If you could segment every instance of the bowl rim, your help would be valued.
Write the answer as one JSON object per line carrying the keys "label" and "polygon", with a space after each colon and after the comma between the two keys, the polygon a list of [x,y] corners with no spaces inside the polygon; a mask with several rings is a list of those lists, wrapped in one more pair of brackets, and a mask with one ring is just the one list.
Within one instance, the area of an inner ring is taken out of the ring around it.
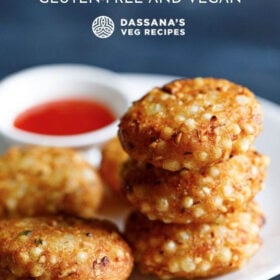
{"label": "bowl rim", "polygon": [[70,63],[49,63],[51,64],[46,64],[33,66],[26,68],[20,70],[7,75],[0,80],[0,85],[1,87],[3,83],[9,82],[8,81],[21,76],[27,75],[33,72],[44,71],[50,69],[64,69],[69,68],[79,70],[77,69],[82,70],[94,72],[95,70],[96,74],[98,72],[116,78],[120,75],[118,73],[108,69],[88,64]]}

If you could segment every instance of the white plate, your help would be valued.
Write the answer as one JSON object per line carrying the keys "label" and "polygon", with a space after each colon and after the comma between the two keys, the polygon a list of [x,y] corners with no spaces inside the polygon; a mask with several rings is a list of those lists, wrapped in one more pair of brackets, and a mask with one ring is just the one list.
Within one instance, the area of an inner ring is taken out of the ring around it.
{"label": "white plate", "polygon": [[[229,280],[266,280],[280,274],[280,205],[279,201],[280,195],[280,186],[279,186],[280,178],[280,106],[260,98],[265,114],[264,130],[257,140],[256,145],[257,149],[271,158],[271,162],[265,190],[260,193],[257,198],[260,203],[266,215],[267,221],[262,231],[262,235],[264,243],[261,249],[251,260],[245,267],[237,271],[221,276],[210,279]],[[159,86],[175,78],[174,77],[157,75],[131,74],[121,74],[121,80],[123,87],[131,101],[138,99],[150,89],[155,86]],[[110,219],[118,223],[121,229],[123,226],[123,218],[127,212],[122,212],[122,208],[117,211],[113,211],[115,215],[107,214],[112,211],[104,211],[102,216]],[[156,278],[138,275],[137,273],[134,273],[130,280],[151,280]],[[5,148],[0,137],[0,150],[2,153]]]}

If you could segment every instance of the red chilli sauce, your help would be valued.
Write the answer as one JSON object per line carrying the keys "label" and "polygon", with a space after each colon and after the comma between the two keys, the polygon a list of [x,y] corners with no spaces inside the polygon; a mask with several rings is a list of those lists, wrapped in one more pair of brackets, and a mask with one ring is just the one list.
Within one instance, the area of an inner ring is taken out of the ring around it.
{"label": "red chilli sauce", "polygon": [[14,122],[15,127],[25,131],[30,132],[47,135],[58,136],[74,135],[94,131],[112,123],[116,119],[110,110],[103,105],[95,101],[90,100],[70,99],[64,99],[62,100],[52,101],[37,105],[26,110],[17,116]]}

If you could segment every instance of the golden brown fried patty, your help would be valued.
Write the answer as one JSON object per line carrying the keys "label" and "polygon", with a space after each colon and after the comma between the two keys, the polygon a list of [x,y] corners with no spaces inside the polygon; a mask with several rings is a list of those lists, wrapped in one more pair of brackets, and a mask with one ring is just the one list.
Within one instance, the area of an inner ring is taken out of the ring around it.
{"label": "golden brown fried patty", "polygon": [[104,182],[105,182],[110,186],[112,190],[118,193],[120,193],[122,184],[121,182],[120,173],[122,165],[128,158],[127,154],[123,149],[117,137],[115,137],[106,143],[102,150],[102,159],[100,169],[100,174]]}
{"label": "golden brown fried patty", "polygon": [[229,215],[223,224],[191,224],[187,225],[173,224],[165,224],[159,221],[150,221],[140,213],[134,212],[128,219],[125,232],[129,242],[133,249],[135,261],[143,273],[154,274],[161,278],[167,279],[181,277],[187,278],[206,277],[220,274],[228,272],[241,266],[258,250],[261,244],[261,240],[259,234],[260,228],[263,223],[263,215],[255,204],[250,204],[248,209],[238,212]]}
{"label": "golden brown fried patty", "polygon": [[262,128],[263,117],[261,109],[252,92],[246,88],[223,79],[203,78],[176,80],[160,88],[155,88],[133,105],[120,121],[119,136],[122,144],[127,153],[134,159],[151,163],[155,166],[174,171],[184,168],[191,169],[197,169],[227,159],[232,155],[246,152]]}
{"label": "golden brown fried patty", "polygon": [[221,221],[226,213],[241,207],[254,197],[258,191],[262,189],[268,162],[268,158],[252,150],[245,153],[235,156],[228,160],[203,169],[199,172],[185,170],[173,172],[154,167],[149,164],[140,163],[132,160],[125,163],[123,170],[123,174],[126,196],[133,206],[147,216],[152,220],[160,220],[166,223],[200,223]]}
{"label": "golden brown fried patty", "polygon": [[29,218],[4,220],[0,220],[0,268],[1,276],[5,275],[7,279],[27,279],[54,280],[60,279],[77,280],[103,279],[101,280],[120,280],[127,279],[132,269],[133,260],[130,249],[120,236],[116,229],[111,223],[103,221],[91,220],[85,221],[72,218],[41,218]]}
{"label": "golden brown fried patty", "polygon": [[98,174],[85,160],[80,154],[68,149],[58,148],[38,147],[20,148],[16,147],[11,149],[4,155],[0,159],[0,217],[33,216],[61,213],[87,218],[94,216],[96,209],[99,205],[102,197],[103,187]]}

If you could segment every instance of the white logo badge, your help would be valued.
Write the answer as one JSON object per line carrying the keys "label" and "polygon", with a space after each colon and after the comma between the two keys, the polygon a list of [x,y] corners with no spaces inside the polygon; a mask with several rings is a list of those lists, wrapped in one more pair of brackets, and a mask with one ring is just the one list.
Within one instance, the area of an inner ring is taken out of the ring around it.
{"label": "white logo badge", "polygon": [[115,26],[113,21],[110,17],[106,16],[100,16],[96,18],[95,18],[92,24],[92,30],[95,36],[99,38],[104,39],[110,37],[114,32]]}

